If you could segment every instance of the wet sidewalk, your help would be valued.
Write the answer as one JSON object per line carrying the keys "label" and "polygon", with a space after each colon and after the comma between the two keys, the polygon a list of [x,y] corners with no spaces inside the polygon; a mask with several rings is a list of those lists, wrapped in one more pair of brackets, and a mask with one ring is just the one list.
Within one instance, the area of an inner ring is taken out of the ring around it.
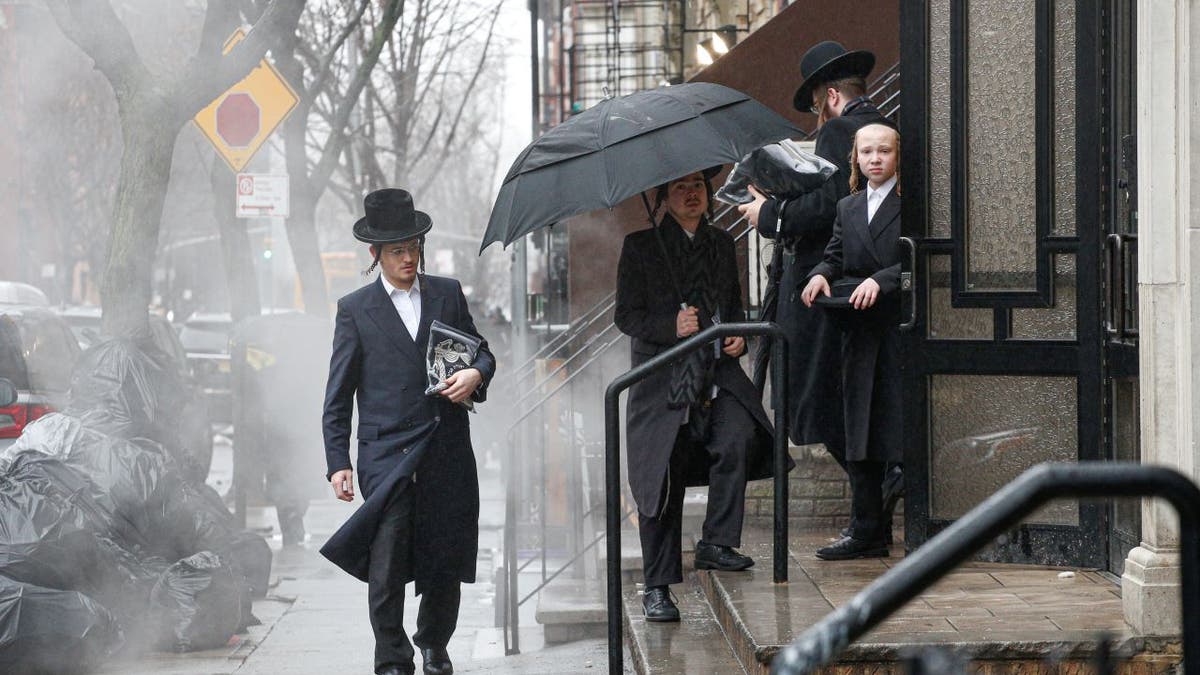
{"label": "wet sidewalk", "polygon": [[[153,652],[107,664],[98,672],[115,675],[195,675],[312,673],[365,675],[373,672],[373,639],[367,611],[367,587],[322,558],[317,549],[362,500],[353,506],[331,499],[314,501],[305,519],[309,535],[305,547],[282,549],[273,507],[251,508],[247,526],[264,530],[274,554],[271,588],[266,599],[254,601],[253,612],[262,623],[218,649],[180,654]],[[606,643],[601,638],[544,648],[540,628],[531,616],[522,622],[522,654],[505,657],[501,630],[495,627],[492,551],[500,546],[503,501],[497,477],[481,470],[482,497],[480,557],[477,567],[477,584],[464,584],[458,629],[448,648],[457,673],[552,674],[599,671],[605,669]],[[406,602],[405,626],[414,631],[417,602]],[[418,653],[415,665],[420,673],[421,659]]]}

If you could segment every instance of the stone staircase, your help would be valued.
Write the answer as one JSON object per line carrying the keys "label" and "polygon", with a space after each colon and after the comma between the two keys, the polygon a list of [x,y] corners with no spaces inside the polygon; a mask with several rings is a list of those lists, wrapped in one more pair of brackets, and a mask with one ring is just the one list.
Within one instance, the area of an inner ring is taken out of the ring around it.
{"label": "stone staircase", "polygon": [[[1120,662],[1115,671],[1127,675],[1146,675],[1170,672],[1182,657],[1178,643],[1135,636],[1123,621],[1118,584],[1097,572],[1032,566],[971,563],[951,574],[848,649],[836,664],[820,672],[830,675],[905,673],[907,657],[929,647],[947,648],[971,658],[971,671],[990,675],[1060,673],[1071,675],[1096,672],[1092,661],[1100,635],[1107,635]],[[832,534],[804,533],[792,537],[788,584],[775,585],[772,581],[770,530],[764,527],[747,528],[742,549],[759,563],[749,571],[736,573],[695,571],[675,590],[683,617],[681,624],[647,624],[642,618],[639,587],[625,586],[626,646],[639,673],[742,673],[767,675],[774,655],[834,608],[846,602],[903,556],[903,547],[893,547],[893,558],[832,563],[818,560],[810,553],[829,540]]]}

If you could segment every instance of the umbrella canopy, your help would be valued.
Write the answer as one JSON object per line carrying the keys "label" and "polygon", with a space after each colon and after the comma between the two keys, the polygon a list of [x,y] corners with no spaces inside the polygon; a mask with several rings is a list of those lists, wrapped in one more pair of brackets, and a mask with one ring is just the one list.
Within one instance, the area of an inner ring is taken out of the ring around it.
{"label": "umbrella canopy", "polygon": [[642,191],[697,170],[737,161],[758,147],[803,133],[782,117],[742,92],[712,83],[687,83],[608,99],[553,128],[530,144],[517,158],[502,184],[480,250],[499,240],[505,246],[528,233],[578,213],[613,206]]}

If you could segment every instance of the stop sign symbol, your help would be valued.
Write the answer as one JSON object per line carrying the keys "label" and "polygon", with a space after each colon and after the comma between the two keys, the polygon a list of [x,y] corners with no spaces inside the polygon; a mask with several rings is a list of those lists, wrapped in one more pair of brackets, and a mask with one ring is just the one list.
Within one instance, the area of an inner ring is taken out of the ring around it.
{"label": "stop sign symbol", "polygon": [[227,145],[234,148],[247,147],[259,133],[261,110],[249,93],[237,92],[227,95],[217,108],[215,128],[216,132]]}

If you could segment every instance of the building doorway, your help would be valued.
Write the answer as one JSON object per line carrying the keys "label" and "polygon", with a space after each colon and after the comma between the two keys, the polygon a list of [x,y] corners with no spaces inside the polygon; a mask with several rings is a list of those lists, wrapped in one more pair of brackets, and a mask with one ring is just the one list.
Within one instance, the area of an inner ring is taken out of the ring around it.
{"label": "building doorway", "polygon": [[[906,395],[906,540],[917,547],[1035,463],[1136,457],[1137,422],[1136,321],[1136,269],[1136,206],[1123,206],[1117,181],[1136,191],[1136,177],[1124,176],[1118,150],[1132,138],[1132,3],[1126,0],[1097,3],[1072,0],[1020,0],[1013,2],[918,0],[902,3],[901,37],[904,231],[912,253],[906,295],[905,371]],[[1137,534],[1128,512],[1102,504],[1054,501],[993,545],[984,556],[994,561],[1114,568],[1109,560]],[[1124,87],[1120,104],[1113,87]],[[1122,79],[1115,66],[1129,69]]]}

